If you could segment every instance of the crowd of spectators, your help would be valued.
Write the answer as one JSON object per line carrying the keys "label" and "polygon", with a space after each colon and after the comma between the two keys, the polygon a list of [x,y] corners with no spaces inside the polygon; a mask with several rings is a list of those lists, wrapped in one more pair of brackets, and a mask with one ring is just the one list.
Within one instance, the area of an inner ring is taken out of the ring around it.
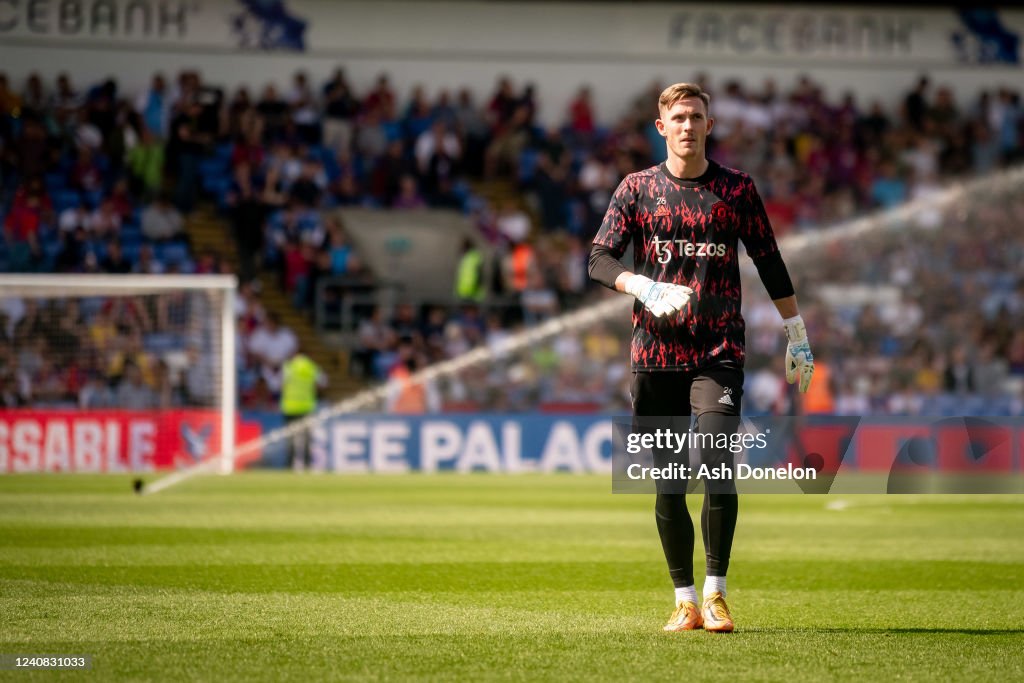
{"label": "crowd of spectators", "polygon": [[[353,370],[368,379],[386,379],[395,368],[418,368],[484,342],[494,346],[522,325],[532,325],[601,295],[586,277],[586,255],[611,193],[624,175],[662,160],[665,145],[653,126],[661,84],[650,83],[618,119],[596,110],[590,89],[580,86],[562,120],[547,127],[537,120],[536,89],[501,78],[483,101],[467,88],[430,94],[419,86],[401,100],[386,75],[359,93],[340,68],[325,82],[315,84],[302,72],[283,91],[268,83],[255,97],[244,87],[228,94],[186,71],[171,85],[159,74],[145,91],[127,99],[110,79],[80,93],[62,76],[51,93],[33,76],[20,94],[0,75],[0,129],[5,246],[0,259],[6,269],[75,272],[218,271],[217,256],[192,254],[181,223],[204,192],[218,203],[233,225],[243,282],[272,267],[297,306],[311,308],[318,279],[329,275],[374,280],[330,209],[349,205],[386,209],[455,208],[469,215],[477,229],[483,264],[476,288],[461,305],[419,302],[367,315],[356,328]],[[970,100],[923,77],[898,101],[860,101],[853,92],[831,100],[820,85],[805,76],[786,93],[769,80],[757,88],[738,82],[711,83],[700,74],[694,78],[712,93],[710,157],[753,174],[778,235],[805,232],[937,192],[948,179],[979,176],[1024,159],[1020,93],[1002,87]],[[942,331],[967,329],[942,293],[972,287],[1004,297],[972,319],[971,335],[997,324],[1020,330],[1020,264],[1002,258],[1021,239],[1012,232],[970,264],[984,283],[938,266],[964,256],[948,249],[976,231],[941,215],[932,241],[911,239],[849,263],[860,283],[882,283],[887,275],[879,263],[894,261],[891,285],[901,293],[882,304],[839,302],[818,297],[844,268],[798,270],[809,328],[817,331],[832,409],[911,410],[930,392],[1013,393],[1022,340],[1013,335],[997,344],[942,337]],[[625,367],[611,352],[624,356],[622,330],[598,329],[560,341],[528,363],[499,364],[473,382],[454,381],[440,393],[449,404],[497,409],[580,403],[622,408]],[[773,394],[762,368],[777,376],[777,313],[755,305],[748,330],[753,405],[776,411],[788,400],[781,389]],[[249,353],[241,373],[243,393],[259,403],[274,392],[274,362]],[[470,192],[470,179],[509,182],[521,193],[496,205]],[[263,312],[244,331],[271,324]],[[991,366],[978,370],[981,354]],[[923,278],[933,286],[913,288]]]}
{"label": "crowd of spectators", "polygon": [[[782,340],[775,308],[765,300],[748,307],[750,409],[757,412],[919,413],[961,411],[1021,413],[1024,337],[1012,331],[1024,329],[1022,240],[1013,228],[1023,217],[1011,191],[990,206],[969,201],[953,212],[921,211],[914,226],[932,230],[922,236],[910,230],[902,240],[873,240],[874,252],[845,248],[819,268],[801,264],[800,289],[820,365],[815,394],[798,405],[782,380]],[[501,301],[515,309],[424,306],[418,313],[401,306],[389,322],[378,311],[358,329],[357,368],[375,368],[378,379],[398,363],[416,367],[454,356],[480,342],[498,350],[510,332],[509,321],[528,325],[573,308],[582,298],[595,296],[584,271],[589,242],[618,183],[626,173],[663,159],[664,144],[653,125],[660,84],[651,84],[628,113],[609,127],[601,127],[586,87],[576,95],[562,124],[543,130],[532,123],[532,91],[516,94],[504,79],[479,118],[482,141],[475,173],[512,179],[529,201],[468,205],[481,235],[498,255],[494,277],[485,282],[489,301]],[[754,176],[778,236],[806,232],[938,193],[945,182],[982,176],[1024,160],[1024,115],[1018,93],[1006,88],[981,94],[974,103],[957,102],[952,90],[921,79],[900,101],[860,104],[852,93],[829,103],[819,86],[805,77],[787,94],[768,81],[758,92],[727,82],[711,103],[716,125],[709,154],[722,164],[745,169]],[[599,327],[448,381],[437,389],[450,408],[499,410],[573,406],[628,410],[628,367],[623,361],[628,330]],[[818,294],[855,282],[871,288],[888,286],[885,301],[828,299]],[[967,314],[957,302],[979,299],[986,305]]]}

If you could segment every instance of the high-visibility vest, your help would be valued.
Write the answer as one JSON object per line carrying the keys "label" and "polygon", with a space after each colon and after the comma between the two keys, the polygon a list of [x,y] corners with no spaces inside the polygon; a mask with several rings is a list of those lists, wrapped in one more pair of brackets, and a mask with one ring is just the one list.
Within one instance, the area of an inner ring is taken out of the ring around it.
{"label": "high-visibility vest", "polygon": [[305,355],[299,354],[282,364],[282,382],[280,406],[282,414],[289,416],[304,415],[315,411],[317,406],[316,390],[319,373],[319,367]]}
{"label": "high-visibility vest", "polygon": [[512,285],[514,290],[521,292],[527,288],[529,271],[533,257],[533,250],[528,244],[519,244],[514,247],[511,255],[512,259],[511,273],[512,279]]}
{"label": "high-visibility vest", "polygon": [[483,256],[478,249],[473,248],[465,253],[460,260],[457,269],[455,284],[455,293],[458,298],[464,300],[483,300],[485,292],[482,280],[482,270]]}
{"label": "high-visibility vest", "polygon": [[392,412],[399,414],[424,414],[427,410],[427,400],[426,391],[422,383],[410,381],[411,373],[404,365],[400,365],[392,371],[391,380],[398,382],[398,394],[392,407]]}
{"label": "high-visibility vest", "polygon": [[830,384],[830,368],[826,363],[819,361],[815,364],[814,376],[808,390],[803,397],[803,408],[806,413],[827,414],[833,412],[835,407]]}

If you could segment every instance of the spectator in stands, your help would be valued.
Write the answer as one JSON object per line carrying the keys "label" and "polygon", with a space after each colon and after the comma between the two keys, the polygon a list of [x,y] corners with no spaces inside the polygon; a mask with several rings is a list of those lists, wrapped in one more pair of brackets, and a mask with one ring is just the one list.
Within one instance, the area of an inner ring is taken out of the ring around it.
{"label": "spectator in stands", "polygon": [[871,199],[882,208],[892,208],[906,199],[906,184],[898,175],[895,163],[888,161],[883,161],[879,169],[879,173],[872,185],[871,192]]}
{"label": "spectator in stands", "polygon": [[141,212],[141,231],[146,238],[156,243],[163,243],[182,238],[184,234],[184,219],[181,213],[171,202],[168,195],[164,194],[159,196]]}
{"label": "spectator in stands", "polygon": [[243,86],[237,89],[231,99],[223,113],[221,125],[221,131],[229,139],[235,140],[245,138],[251,132],[255,132],[257,139],[261,138],[263,131],[263,124],[258,114],[247,87]]}
{"label": "spectator in stands", "polygon": [[510,242],[521,242],[529,236],[531,226],[529,216],[521,209],[516,201],[510,198],[504,202],[496,219],[496,228],[505,239]]}
{"label": "spectator in stands", "polygon": [[302,207],[311,208],[318,206],[320,202],[327,185],[327,179],[322,165],[317,159],[309,158],[302,163],[300,174],[291,185],[289,189],[289,198],[294,204]]}
{"label": "spectator in stands", "polygon": [[150,88],[139,94],[135,101],[135,109],[141,117],[146,129],[150,130],[154,135],[160,138],[166,138],[170,124],[171,108],[171,103],[164,76],[160,73],[155,73],[152,79]]}
{"label": "spectator in stands", "polygon": [[291,120],[295,127],[298,139],[308,145],[316,145],[320,143],[321,137],[321,128],[316,96],[308,81],[307,75],[301,71],[294,74],[292,87],[287,96],[287,101],[290,111]]}
{"label": "spectator in stands", "polygon": [[381,156],[388,147],[390,141],[388,133],[384,125],[385,119],[382,114],[382,109],[378,106],[373,108],[366,108],[363,118],[356,131],[354,143],[356,152],[361,155],[363,159],[372,160]]}
{"label": "spectator in stands", "polygon": [[75,124],[73,128],[73,144],[78,148],[83,148],[88,149],[92,154],[100,151],[104,139],[102,131],[93,121],[88,107],[84,107],[78,110]]}
{"label": "spectator in stands", "polygon": [[36,112],[26,112],[21,118],[21,133],[12,145],[14,154],[19,163],[18,168],[19,173],[22,178],[32,178],[41,177],[45,173],[50,162],[49,143],[46,130],[43,124],[42,111]]}
{"label": "spectator in stands", "polygon": [[187,354],[188,361],[185,372],[184,381],[184,397],[186,405],[207,407],[213,406],[216,399],[216,384],[219,380],[217,369],[214,365],[214,355],[203,351],[201,344],[194,341],[188,345]]}
{"label": "spectator in stands", "polygon": [[69,174],[70,186],[80,191],[90,193],[100,191],[103,185],[103,173],[93,150],[89,147],[83,145],[78,148],[77,158]]}
{"label": "spectator in stands", "polygon": [[199,174],[199,163],[212,141],[210,134],[205,131],[202,119],[203,105],[198,99],[194,98],[183,102],[180,112],[172,119],[170,136],[166,151],[168,164],[176,178],[174,199],[176,207],[185,215],[193,210],[197,197]]}
{"label": "spectator in stands", "polygon": [[474,176],[479,176],[483,169],[483,157],[487,142],[490,136],[490,127],[484,113],[475,105],[471,91],[466,87],[459,91],[454,111],[456,127],[460,134],[461,138],[463,168]]}
{"label": "spectator in stands", "polygon": [[105,256],[100,261],[100,268],[104,273],[119,274],[126,274],[132,272],[132,265],[124,256],[119,242],[115,239],[108,242]]}
{"label": "spectator in stands", "polygon": [[556,128],[551,128],[547,132],[544,140],[540,147],[534,181],[540,204],[541,223],[546,231],[565,229],[567,224],[566,207],[566,198],[569,188],[571,165],[571,154],[562,140],[560,131]]}
{"label": "spectator in stands", "polygon": [[236,312],[239,328],[246,339],[259,327],[263,325],[267,315],[262,303],[258,300],[261,287],[259,281],[250,280],[240,284],[236,301]]}
{"label": "spectator in stands", "polygon": [[380,355],[394,348],[397,343],[397,337],[394,330],[385,323],[382,310],[378,307],[374,307],[368,316],[360,320],[356,335],[357,340],[353,347],[349,371],[353,376],[365,379],[382,378],[383,374],[378,367],[378,359]]}
{"label": "spectator in stands", "polygon": [[114,392],[104,377],[97,375],[90,375],[83,384],[78,394],[77,404],[79,408],[87,410],[98,410],[118,407]]}
{"label": "spectator in stands", "polygon": [[431,160],[437,152],[441,152],[456,164],[461,156],[461,146],[457,137],[448,127],[448,123],[442,119],[436,119],[430,127],[416,138],[414,153],[419,173],[424,176],[428,173]]}
{"label": "spectator in stands", "polygon": [[382,73],[378,77],[375,87],[363,100],[362,107],[365,114],[374,113],[384,120],[391,121],[395,119],[396,109],[396,99],[393,92],[388,75]]}
{"label": "spectator in stands", "polygon": [[36,177],[17,189],[4,223],[4,236],[9,245],[15,245],[22,243],[37,245],[39,232],[47,226],[53,225],[53,205],[40,180]]}
{"label": "spectator in stands", "polygon": [[409,173],[409,165],[405,155],[404,144],[401,140],[393,140],[388,145],[385,153],[379,156],[374,164],[370,179],[370,191],[380,206],[392,207],[400,191],[401,179]]}
{"label": "spectator in stands", "polygon": [[89,229],[93,235],[99,238],[104,239],[116,238],[121,228],[121,216],[114,206],[113,199],[108,197],[103,199],[89,217]]}
{"label": "spectator in stands", "polygon": [[116,407],[138,410],[153,409],[158,407],[158,397],[155,391],[143,381],[142,371],[136,363],[130,361],[125,364],[123,374],[117,384],[113,394],[113,400]]}
{"label": "spectator in stands", "polygon": [[923,129],[926,115],[928,110],[927,92],[930,85],[930,80],[926,76],[922,76],[918,79],[916,87],[905,97],[903,104],[903,115],[906,122],[912,129],[919,131]]}
{"label": "spectator in stands", "polygon": [[159,274],[165,272],[165,265],[155,258],[153,245],[144,243],[140,247],[138,257],[131,271],[140,274]]}
{"label": "spectator in stands", "polygon": [[280,320],[277,314],[271,311],[267,313],[265,321],[249,336],[248,351],[254,360],[267,371],[276,371],[284,361],[290,357],[298,347],[298,340],[293,331],[285,326],[280,325]]}
{"label": "spectator in stands", "polygon": [[583,86],[579,90],[569,106],[569,127],[574,135],[577,142],[585,144],[594,132],[596,127],[592,101],[591,89],[587,86]]}
{"label": "spectator in stands", "polygon": [[329,148],[339,152],[343,150],[348,151],[351,147],[356,117],[359,115],[360,105],[353,93],[345,75],[344,70],[339,68],[334,73],[329,81],[323,86],[324,104],[324,144]]}
{"label": "spectator in stands", "polygon": [[59,228],[62,233],[73,233],[79,229],[88,231],[91,230],[91,214],[81,202],[77,204],[63,209],[60,213],[58,221]]}
{"label": "spectator in stands", "polygon": [[164,179],[165,149],[163,142],[148,128],[144,128],[141,134],[139,144],[128,152],[127,163],[133,193],[144,200],[153,198],[162,190]]}
{"label": "spectator in stands", "polygon": [[532,111],[526,106],[518,106],[508,120],[497,127],[493,140],[486,150],[484,172],[485,178],[494,178],[500,176],[508,176],[515,170],[521,153],[531,141],[532,132],[530,120]]}
{"label": "spectator in stands", "polygon": [[398,192],[392,203],[392,208],[408,210],[426,208],[426,202],[420,193],[415,176],[407,174],[400,177]]}
{"label": "spectator in stands", "polygon": [[525,288],[520,293],[520,304],[522,308],[525,324],[529,326],[546,320],[558,314],[558,299],[555,292],[547,283],[540,272],[533,270],[528,274]]}
{"label": "spectator in stands", "polygon": [[432,109],[422,85],[417,85],[413,89],[403,116],[401,123],[402,134],[405,139],[415,141],[430,128],[432,120]]}
{"label": "spectator in stands", "polygon": [[335,276],[358,275],[363,271],[362,265],[351,244],[347,234],[335,216],[327,216],[324,220],[328,238],[327,250],[330,258],[330,274]]}
{"label": "spectator in stands", "polygon": [[[238,252],[240,269],[239,275],[241,282],[246,282],[256,277],[259,258],[265,247],[265,224],[272,207],[265,199],[266,193],[252,183],[239,184],[237,191],[228,196],[227,202],[233,235]],[[243,166],[238,167],[240,172],[247,167]]]}

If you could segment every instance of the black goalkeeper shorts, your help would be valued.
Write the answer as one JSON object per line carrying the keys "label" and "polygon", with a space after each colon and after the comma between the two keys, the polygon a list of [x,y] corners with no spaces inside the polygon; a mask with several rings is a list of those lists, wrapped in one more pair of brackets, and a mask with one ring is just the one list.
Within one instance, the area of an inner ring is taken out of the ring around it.
{"label": "black goalkeeper shorts", "polygon": [[742,369],[729,366],[718,366],[694,372],[635,372],[631,388],[633,412],[635,416],[701,416],[705,414],[715,414],[739,416],[743,391],[744,373]]}
{"label": "black goalkeeper shorts", "polygon": [[[700,446],[671,450],[652,449],[655,466],[684,465],[691,468],[691,477],[702,463],[712,468],[725,467],[731,472],[734,468],[734,454],[725,444],[739,427],[744,375],[743,369],[729,366],[717,366],[694,372],[638,372],[634,374],[631,391],[634,412],[633,432],[647,432],[668,429],[678,435],[691,431],[715,436],[713,443],[701,441]],[[659,480],[655,486],[658,493],[677,494],[695,490],[697,479],[683,480]],[[709,493],[735,494],[735,484],[731,476],[725,480],[707,481]]]}

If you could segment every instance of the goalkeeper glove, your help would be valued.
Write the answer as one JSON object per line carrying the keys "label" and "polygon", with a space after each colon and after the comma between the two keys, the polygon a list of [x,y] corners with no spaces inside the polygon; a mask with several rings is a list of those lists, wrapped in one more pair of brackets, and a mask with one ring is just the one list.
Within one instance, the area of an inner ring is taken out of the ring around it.
{"label": "goalkeeper glove", "polygon": [[655,282],[645,276],[634,274],[625,281],[625,291],[641,302],[651,313],[654,317],[659,318],[676,313],[686,306],[693,291],[689,287],[667,283]]}
{"label": "goalkeeper glove", "polygon": [[799,375],[799,393],[805,393],[810,385],[814,370],[813,356],[807,338],[805,325],[801,315],[783,320],[784,327],[788,342],[785,363],[787,383],[793,384]]}

